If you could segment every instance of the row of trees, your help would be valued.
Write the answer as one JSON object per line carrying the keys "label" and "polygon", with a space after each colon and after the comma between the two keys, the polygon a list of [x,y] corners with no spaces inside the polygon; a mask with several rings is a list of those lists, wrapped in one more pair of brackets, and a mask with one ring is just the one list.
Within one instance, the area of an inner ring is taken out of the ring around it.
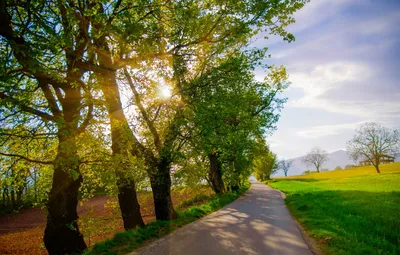
{"label": "row of trees", "polygon": [[[250,176],[252,163],[268,151],[263,136],[272,130],[279,117],[278,111],[285,101],[278,96],[287,86],[285,69],[265,66],[260,63],[266,56],[266,49],[250,49],[250,39],[260,32],[277,35],[290,42],[295,38],[283,28],[293,22],[292,14],[304,5],[305,1],[164,1],[83,1],[79,0],[41,1],[1,1],[0,6],[0,73],[1,142],[0,146],[2,202],[18,209],[24,197],[36,203],[45,203],[48,212],[44,243],[49,254],[67,254],[84,252],[86,245],[77,223],[77,204],[79,197],[91,194],[101,188],[117,194],[125,230],[144,226],[136,193],[138,188],[150,186],[153,192],[156,219],[169,220],[178,217],[171,202],[171,183],[187,184],[208,182],[216,193],[239,188]],[[255,80],[253,72],[255,68],[270,69],[263,82]],[[170,89],[171,95],[159,92]]]}

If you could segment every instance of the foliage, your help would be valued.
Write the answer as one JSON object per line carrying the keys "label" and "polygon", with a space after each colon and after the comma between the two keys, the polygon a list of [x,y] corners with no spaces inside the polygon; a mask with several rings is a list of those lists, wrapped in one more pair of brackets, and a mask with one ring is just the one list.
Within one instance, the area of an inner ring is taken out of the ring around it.
{"label": "foliage", "polygon": [[398,184],[400,180],[400,163],[381,165],[382,175],[377,175],[373,166],[359,167],[349,170],[340,170],[274,180],[270,185],[286,193],[286,203],[290,210],[311,236],[315,237],[325,254],[399,254],[400,219],[397,217],[399,209],[400,188]]}
{"label": "foliage", "polygon": [[307,165],[312,165],[316,168],[317,172],[320,172],[322,164],[328,160],[328,153],[324,150],[318,147],[314,147],[308,152],[302,160]]}
{"label": "foliage", "polygon": [[270,179],[271,174],[275,173],[278,169],[278,164],[277,155],[271,151],[270,151],[269,147],[265,144],[263,140],[260,141],[264,144],[260,144],[257,152],[257,156],[255,158],[253,162],[253,168],[256,179],[260,181],[264,181]]}
{"label": "foliage", "polygon": [[[209,180],[204,159],[210,153],[218,153],[223,167],[223,179],[231,189],[242,186],[250,175],[256,141],[266,133],[272,132],[279,117],[277,113],[285,101],[278,96],[287,86],[286,70],[260,64],[267,56],[266,49],[250,49],[249,45],[256,34],[277,35],[290,43],[295,37],[285,29],[294,22],[293,14],[308,1],[267,1],[255,0],[242,2],[198,1],[140,1],[134,4],[129,1],[33,1],[2,1],[0,5],[0,100],[1,139],[0,146],[2,207],[16,211],[24,204],[47,205],[49,221],[45,237],[46,247],[50,253],[81,252],[86,246],[78,229],[76,208],[77,198],[89,198],[99,191],[119,195],[122,214],[126,222],[130,205],[134,205],[136,221],[141,225],[141,217],[136,199],[136,189],[145,190],[152,186],[157,218],[169,218],[174,216],[170,193],[170,173],[176,171],[174,186],[202,184]],[[257,67],[270,71],[263,82],[255,81],[253,71]],[[159,96],[162,89],[170,89],[170,97]],[[167,200],[168,208],[158,208]],[[218,110],[221,116],[213,117]]]}
{"label": "foliage", "polygon": [[242,187],[242,188],[235,192],[227,192],[220,196],[213,196],[203,197],[205,203],[191,207],[182,212],[178,212],[180,216],[177,220],[167,221],[156,221],[146,225],[145,227],[133,230],[117,233],[113,238],[97,244],[91,249],[84,254],[123,254],[133,250],[133,249],[137,248],[145,241],[164,236],[169,233],[178,228],[223,207],[225,205],[233,201],[249,188],[249,184]]}
{"label": "foliage", "polygon": [[365,123],[356,130],[354,136],[347,144],[347,150],[352,158],[355,160],[361,159],[365,160],[369,160],[375,167],[377,172],[380,173],[379,166],[381,162],[382,158],[388,155],[390,156],[400,151],[400,130],[391,130],[380,125],[376,123]]}

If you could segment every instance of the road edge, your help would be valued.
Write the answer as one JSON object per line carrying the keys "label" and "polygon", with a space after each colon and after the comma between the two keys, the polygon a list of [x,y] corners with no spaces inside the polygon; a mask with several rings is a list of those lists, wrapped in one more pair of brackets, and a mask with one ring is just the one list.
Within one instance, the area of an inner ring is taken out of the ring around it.
{"label": "road edge", "polygon": [[147,246],[154,246],[162,242],[166,239],[170,238],[176,234],[176,232],[182,229],[186,228],[195,223],[205,218],[210,217],[215,213],[223,209],[236,201],[237,201],[243,198],[250,190],[252,186],[252,182],[249,182],[249,187],[245,190],[235,199],[227,204],[226,204],[220,208],[195,220],[175,229],[169,233],[161,237],[147,240],[145,241],[137,247],[130,251],[126,252],[123,253],[126,255],[135,255],[140,254],[140,250],[146,247]]}
{"label": "road edge", "polygon": [[[314,255],[324,255],[323,251],[318,247],[318,242],[307,233],[305,229],[301,224],[295,217],[286,205],[286,202],[285,205],[287,208],[289,212],[289,213],[300,231],[302,235],[304,240],[307,244]],[[270,187],[274,190],[280,193],[281,198],[285,201],[286,201],[286,194],[283,192],[279,190],[274,188],[267,184],[264,184]]]}

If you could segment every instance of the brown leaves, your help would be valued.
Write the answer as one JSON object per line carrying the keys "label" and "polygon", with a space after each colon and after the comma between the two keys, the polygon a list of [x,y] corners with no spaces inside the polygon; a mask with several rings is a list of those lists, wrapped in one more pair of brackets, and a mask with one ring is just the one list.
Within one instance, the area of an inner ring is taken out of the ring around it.
{"label": "brown leaves", "polygon": [[[85,240],[88,246],[92,246],[96,243],[112,237],[118,232],[123,231],[123,223],[120,214],[116,196],[96,196],[86,202],[77,209],[80,217],[79,222],[80,231],[84,234]],[[19,219],[15,219],[15,224],[7,224],[11,227],[16,226],[12,233],[0,235],[0,254],[48,254],[43,243],[43,238],[44,228],[43,221],[38,219],[36,227],[26,229],[21,231],[17,228],[17,224],[22,225],[30,216],[26,214],[33,214],[36,210],[29,210],[21,213]],[[200,194],[210,194],[213,192],[207,187],[197,187],[175,190],[172,191],[172,199],[175,206],[179,205],[185,200],[192,198]],[[144,222],[148,223],[155,220],[152,192],[138,192],[138,199],[141,207],[141,211]],[[3,226],[0,222],[0,228]]]}

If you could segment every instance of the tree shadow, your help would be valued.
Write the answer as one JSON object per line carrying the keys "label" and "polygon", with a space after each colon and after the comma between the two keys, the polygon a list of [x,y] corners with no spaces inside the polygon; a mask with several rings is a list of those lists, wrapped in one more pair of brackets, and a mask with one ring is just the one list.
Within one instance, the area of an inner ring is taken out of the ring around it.
{"label": "tree shadow", "polygon": [[312,254],[304,240],[299,230],[288,212],[279,192],[268,187],[260,183],[254,183],[249,191],[232,203],[213,213],[172,233],[166,237],[148,246],[136,251],[131,254],[250,254]]}

